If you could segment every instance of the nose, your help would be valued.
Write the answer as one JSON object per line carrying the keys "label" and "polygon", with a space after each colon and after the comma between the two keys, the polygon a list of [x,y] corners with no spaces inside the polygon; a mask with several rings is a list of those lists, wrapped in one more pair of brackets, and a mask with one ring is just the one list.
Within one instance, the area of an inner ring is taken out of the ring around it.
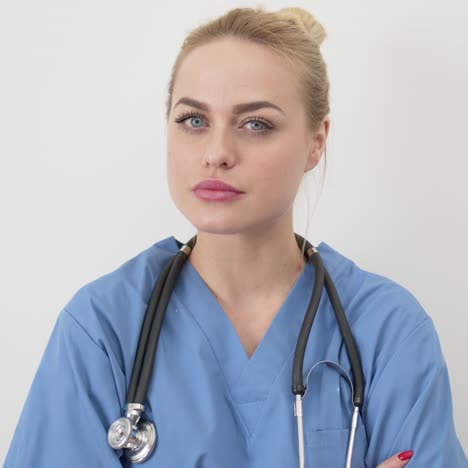
{"label": "nose", "polygon": [[220,166],[225,166],[230,167],[235,164],[236,156],[235,148],[232,137],[229,133],[229,129],[221,127],[217,130],[212,131],[207,144],[205,153],[202,161],[205,166],[209,165],[217,167]]}

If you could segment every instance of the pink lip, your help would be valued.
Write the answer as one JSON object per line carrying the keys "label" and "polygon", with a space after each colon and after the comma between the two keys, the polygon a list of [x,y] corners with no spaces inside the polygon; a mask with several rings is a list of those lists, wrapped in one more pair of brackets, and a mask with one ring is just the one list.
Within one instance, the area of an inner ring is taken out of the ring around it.
{"label": "pink lip", "polygon": [[203,200],[208,201],[224,201],[233,200],[242,197],[243,193],[241,192],[235,192],[227,190],[222,190],[202,189],[198,188],[193,191],[197,197]]}
{"label": "pink lip", "polygon": [[206,179],[193,187],[194,192],[199,189],[203,189],[205,191],[211,190],[214,191],[225,191],[237,193],[244,193],[232,186],[220,180],[216,179]]}
{"label": "pink lip", "polygon": [[194,186],[193,190],[196,196],[202,200],[211,201],[222,201],[233,200],[238,198],[245,192],[243,192],[228,184],[218,179],[207,179]]}

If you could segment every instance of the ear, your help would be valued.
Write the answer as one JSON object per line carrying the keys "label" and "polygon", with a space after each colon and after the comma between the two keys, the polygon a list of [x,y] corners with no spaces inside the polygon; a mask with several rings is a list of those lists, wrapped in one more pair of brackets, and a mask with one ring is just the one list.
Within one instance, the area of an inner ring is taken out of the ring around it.
{"label": "ear", "polygon": [[309,152],[304,172],[307,172],[311,170],[320,162],[321,156],[325,148],[327,138],[330,124],[330,120],[327,115],[323,121],[319,129],[315,131],[311,138]]}

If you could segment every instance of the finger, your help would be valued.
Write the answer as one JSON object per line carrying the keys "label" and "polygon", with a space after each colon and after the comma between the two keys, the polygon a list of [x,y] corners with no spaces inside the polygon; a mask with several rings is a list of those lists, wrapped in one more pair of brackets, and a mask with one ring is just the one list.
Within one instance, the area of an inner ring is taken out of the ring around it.
{"label": "finger", "polygon": [[413,451],[407,450],[394,455],[383,462],[376,467],[379,468],[400,468],[405,466],[409,461],[413,455]]}

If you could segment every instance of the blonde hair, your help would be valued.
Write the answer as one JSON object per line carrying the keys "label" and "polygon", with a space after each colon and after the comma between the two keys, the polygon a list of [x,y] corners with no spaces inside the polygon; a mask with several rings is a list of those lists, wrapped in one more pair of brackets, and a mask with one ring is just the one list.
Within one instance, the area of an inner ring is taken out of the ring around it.
{"label": "blonde hair", "polygon": [[[319,48],[326,36],[326,31],[313,15],[300,7],[293,7],[283,8],[275,12],[266,11],[262,5],[254,8],[234,8],[223,15],[197,27],[188,34],[183,43],[171,71],[166,102],[166,124],[171,111],[173,90],[178,71],[185,57],[194,49],[215,40],[227,38],[234,38],[260,44],[283,57],[287,62],[297,70],[297,83],[304,107],[309,128],[313,133],[318,129],[329,112],[329,83],[326,64]],[[325,167],[326,171],[326,144],[325,146]],[[309,224],[309,210],[306,232]]]}

